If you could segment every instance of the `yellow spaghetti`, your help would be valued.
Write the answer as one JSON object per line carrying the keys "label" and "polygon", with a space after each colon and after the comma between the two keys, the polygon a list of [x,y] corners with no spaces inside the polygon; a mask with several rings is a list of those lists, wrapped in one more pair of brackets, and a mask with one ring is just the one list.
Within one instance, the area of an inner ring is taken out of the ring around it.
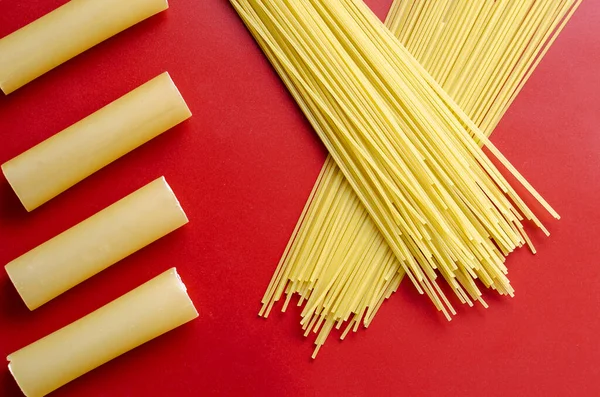
{"label": "yellow spaghetti", "polygon": [[392,5],[385,24],[408,50],[482,130],[489,136],[493,130],[577,8],[582,0],[524,0],[520,1],[504,0],[467,1],[463,0],[438,0],[431,2],[416,0],[396,0]]}
{"label": "yellow spaghetti", "polygon": [[[542,226],[471,139],[471,135],[486,144],[512,172],[516,172],[422,67],[380,24],[364,5],[356,1],[301,1],[293,5],[278,1],[263,5],[260,1],[232,1],[342,169],[328,160],[263,300],[261,315],[267,316],[276,301],[286,292],[285,310],[293,293],[300,293],[302,303],[306,300],[302,322],[305,332],[318,331],[316,354],[331,330],[350,320],[343,337],[351,328],[356,330],[362,321],[367,327],[384,299],[396,290],[406,271],[420,291],[428,294],[434,303],[448,317],[454,310],[436,283],[437,271],[443,276],[462,302],[483,301],[474,280],[479,277],[486,286],[507,294],[512,294],[503,263],[505,254],[529,241],[521,226],[522,214]],[[390,12],[413,29],[402,31],[407,38],[419,37],[419,32],[435,30],[435,18],[447,25],[449,7],[415,11],[420,2],[404,7],[397,1]],[[438,57],[437,66],[446,59],[448,65],[456,65],[451,52]],[[413,39],[416,47],[423,53],[434,46],[433,42],[421,43]],[[484,113],[497,115],[505,108],[492,101],[493,111]],[[519,175],[521,181],[553,214],[557,216]],[[446,81],[454,83],[462,76],[458,72]],[[489,85],[480,83],[473,91],[478,92]],[[453,15],[462,15],[455,6]],[[521,80],[512,93],[521,88]],[[472,23],[481,27],[476,17]],[[476,31],[473,27],[466,40]],[[437,37],[453,36],[439,33]]]}

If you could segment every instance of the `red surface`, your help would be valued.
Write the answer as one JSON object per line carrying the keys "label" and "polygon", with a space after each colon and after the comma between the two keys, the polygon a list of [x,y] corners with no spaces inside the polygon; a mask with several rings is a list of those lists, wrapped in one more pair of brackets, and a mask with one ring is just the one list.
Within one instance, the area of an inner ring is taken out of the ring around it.
{"label": "red surface", "polygon": [[[56,392],[54,396],[146,396],[249,395],[560,396],[600,396],[600,270],[599,265],[600,193],[600,0],[585,0],[496,131],[493,140],[564,217],[560,222],[550,221],[551,239],[533,236],[540,254],[534,256],[524,250],[509,257],[510,277],[518,293],[513,300],[488,295],[489,310],[460,308],[457,318],[449,324],[407,283],[384,305],[372,327],[340,342],[331,338],[315,362],[311,362],[312,343],[300,335],[298,310],[264,320],[257,318],[260,299],[324,160],[325,150],[226,0],[172,0],[170,10],[125,32],[6,97],[0,95],[0,164],[168,69],[195,114],[192,119],[99,172],[33,213],[26,214],[4,179],[0,179],[0,265],[11,260],[159,176],[165,174],[187,211],[192,223],[33,312],[27,311],[4,272],[0,272],[0,355],[6,355],[84,315],[173,266],[177,266],[201,314],[199,319],[107,364]],[[0,1],[0,38],[65,2],[61,0]],[[0,396],[21,395],[7,370],[0,370]],[[368,3],[383,17],[391,0],[372,0]]]}

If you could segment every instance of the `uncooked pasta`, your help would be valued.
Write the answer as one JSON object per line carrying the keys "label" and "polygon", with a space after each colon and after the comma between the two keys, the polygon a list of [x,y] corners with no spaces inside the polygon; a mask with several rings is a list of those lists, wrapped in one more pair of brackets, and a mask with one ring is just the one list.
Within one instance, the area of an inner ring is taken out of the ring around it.
{"label": "uncooked pasta", "polygon": [[[480,130],[405,48],[381,24],[363,4],[355,0],[333,1],[302,0],[292,5],[280,0],[265,4],[250,0],[232,2],[332,154],[325,166],[263,300],[261,315],[267,316],[275,303],[287,294],[284,310],[295,292],[305,304],[302,322],[305,332],[318,331],[316,354],[332,328],[350,320],[345,331],[369,324],[382,301],[396,289],[406,272],[421,293],[425,293],[448,318],[455,310],[436,283],[440,273],[463,304],[478,301],[485,305],[475,279],[505,295],[514,293],[506,277],[505,255],[529,242],[521,222],[525,217],[548,233],[475,142],[483,143],[555,217],[559,217],[486,138],[538,60],[515,55],[519,68],[503,63],[505,69],[483,76],[466,91],[465,101],[482,98],[474,107],[490,121],[482,122],[472,110],[468,114],[485,128]],[[443,72],[458,64],[451,57],[466,61],[454,52],[440,54],[428,50],[444,40],[419,42],[420,32],[439,29],[435,21],[448,26],[448,18],[461,7],[428,6],[415,12],[420,2],[408,6],[396,3],[388,21],[403,17],[403,25],[412,27],[404,35],[416,42],[411,50],[438,54],[434,66],[444,63]],[[560,11],[537,4],[539,13],[528,32],[512,34],[534,35],[538,40],[531,52],[541,56],[575,7],[573,2],[563,2]],[[470,11],[476,16],[469,21],[480,30],[456,24],[454,29],[467,30],[460,38],[469,43],[487,38],[482,20],[487,13]],[[487,85],[486,80],[498,75],[516,82],[511,90],[499,93],[508,84]],[[465,83],[460,70],[472,70],[456,66],[453,77],[443,80],[463,90]],[[512,18],[501,26],[522,25]],[[497,95],[477,96],[486,89]],[[498,105],[498,97],[504,98],[504,105]],[[434,37],[453,36],[443,32]]]}

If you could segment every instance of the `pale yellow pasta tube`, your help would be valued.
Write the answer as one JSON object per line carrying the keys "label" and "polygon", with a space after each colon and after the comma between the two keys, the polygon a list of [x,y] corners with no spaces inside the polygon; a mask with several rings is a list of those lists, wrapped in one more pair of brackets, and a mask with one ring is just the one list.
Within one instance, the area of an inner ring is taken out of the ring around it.
{"label": "pale yellow pasta tube", "polygon": [[168,73],[164,73],[75,124],[2,165],[3,173],[26,209],[30,211],[38,207],[105,166],[190,117],[191,113]]}
{"label": "pale yellow pasta tube", "polygon": [[59,8],[0,40],[0,89],[8,94],[81,53],[132,26],[168,8],[167,0],[71,0]]}
{"label": "pale yellow pasta tube", "polygon": [[177,199],[164,178],[159,178],[149,184],[30,251],[6,265],[6,270],[11,280],[29,309],[33,310],[117,262],[187,223],[187,218]]}
{"label": "pale yellow pasta tube", "polygon": [[9,369],[22,390],[27,397],[42,397],[84,374],[148,341],[198,317],[198,313],[188,295],[185,286],[179,277],[175,268],[173,268],[88,315],[8,356]]}

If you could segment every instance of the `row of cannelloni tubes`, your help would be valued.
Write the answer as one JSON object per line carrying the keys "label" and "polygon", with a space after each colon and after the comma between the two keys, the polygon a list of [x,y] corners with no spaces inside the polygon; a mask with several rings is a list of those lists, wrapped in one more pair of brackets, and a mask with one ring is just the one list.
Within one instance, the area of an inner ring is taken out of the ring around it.
{"label": "row of cannelloni tubes", "polygon": [[[191,117],[191,112],[169,74],[165,72],[71,126],[3,164],[2,172],[27,211],[33,211],[112,162]],[[29,397],[41,397],[118,356],[146,342],[196,318],[198,314],[176,269],[172,268],[128,293],[69,325],[9,355],[9,369],[24,394]],[[94,215],[8,263],[5,267],[9,277],[28,308],[34,310],[103,270],[188,223],[188,218],[165,178],[160,177]],[[74,0],[0,40],[0,90],[8,94],[88,49],[135,24],[168,8],[167,0]]]}

